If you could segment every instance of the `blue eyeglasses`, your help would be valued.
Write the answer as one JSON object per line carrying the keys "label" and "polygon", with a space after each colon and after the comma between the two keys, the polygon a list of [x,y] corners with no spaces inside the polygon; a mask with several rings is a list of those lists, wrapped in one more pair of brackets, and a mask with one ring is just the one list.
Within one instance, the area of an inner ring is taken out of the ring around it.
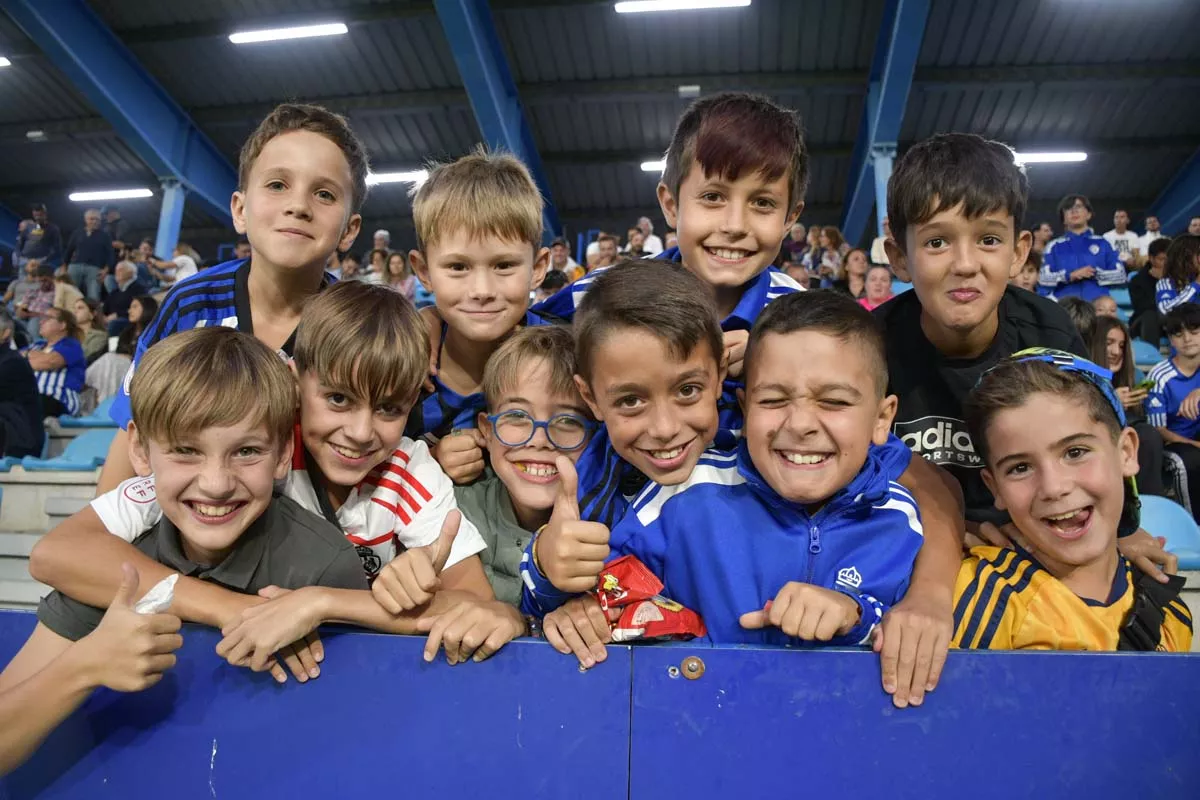
{"label": "blue eyeglasses", "polygon": [[493,432],[501,443],[509,447],[520,447],[530,442],[539,428],[544,429],[551,445],[560,450],[573,451],[583,447],[589,434],[597,427],[596,423],[578,414],[568,413],[557,414],[544,421],[535,419],[525,411],[511,410],[485,417],[492,424]]}

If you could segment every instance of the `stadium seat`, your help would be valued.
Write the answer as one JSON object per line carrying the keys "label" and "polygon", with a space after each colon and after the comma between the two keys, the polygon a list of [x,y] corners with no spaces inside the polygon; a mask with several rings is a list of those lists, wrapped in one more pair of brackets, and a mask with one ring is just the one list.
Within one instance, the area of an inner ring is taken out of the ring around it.
{"label": "stadium seat", "polygon": [[1200,570],[1200,529],[1193,518],[1182,506],[1167,498],[1150,495],[1142,495],[1141,526],[1152,535],[1165,537],[1167,541],[1166,549],[1178,557],[1180,570]]}
{"label": "stadium seat", "polygon": [[912,289],[913,287],[912,283],[904,282],[893,278],[892,285],[892,292],[894,296]]}
{"label": "stadium seat", "polygon": [[59,425],[64,428],[112,428],[117,427],[115,422],[110,417],[110,410],[115,399],[114,395],[100,403],[90,415],[77,417],[62,414],[58,419]]}
{"label": "stadium seat", "polygon": [[26,457],[19,463],[26,471],[91,471],[103,465],[111,442],[115,435],[115,429],[93,429],[85,432],[73,440],[67,447],[62,456],[57,458],[45,459]]}
{"label": "stadium seat", "polygon": [[1132,309],[1130,294],[1128,288],[1124,287],[1119,287],[1110,290],[1110,294],[1117,304],[1119,308],[1128,309]]}
{"label": "stadium seat", "polygon": [[1151,344],[1140,339],[1133,339],[1133,354],[1135,366],[1144,367],[1150,367],[1155,365],[1160,362],[1164,358],[1158,349]]}

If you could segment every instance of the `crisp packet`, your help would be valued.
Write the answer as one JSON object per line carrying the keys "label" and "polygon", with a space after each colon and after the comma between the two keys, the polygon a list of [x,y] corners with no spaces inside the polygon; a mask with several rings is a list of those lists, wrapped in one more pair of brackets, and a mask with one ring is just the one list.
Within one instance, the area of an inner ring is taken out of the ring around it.
{"label": "crisp packet", "polygon": [[624,608],[619,619],[612,628],[612,638],[615,643],[640,639],[644,640],[665,639],[686,639],[705,636],[707,631],[702,619],[693,611],[670,599],[657,595],[651,598],[631,604]]}
{"label": "crisp packet", "polygon": [[595,594],[602,609],[607,613],[611,609],[620,610],[620,616],[612,626],[613,642],[623,642],[638,639],[683,639],[706,635],[706,629],[699,615],[676,602],[661,595],[664,585],[638,558],[627,554],[607,564],[601,573]]}
{"label": "crisp packet", "polygon": [[173,591],[180,574],[175,573],[162,580],[148,591],[134,606],[134,612],[147,615],[164,613],[168,611],[173,601]]}

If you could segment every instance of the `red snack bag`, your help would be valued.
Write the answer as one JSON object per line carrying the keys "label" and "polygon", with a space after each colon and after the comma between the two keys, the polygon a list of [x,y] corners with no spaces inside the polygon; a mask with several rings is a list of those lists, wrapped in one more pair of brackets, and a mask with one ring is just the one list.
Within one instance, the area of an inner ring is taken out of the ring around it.
{"label": "red snack bag", "polygon": [[641,562],[633,555],[625,555],[607,564],[601,572],[595,593],[602,609],[607,611],[611,608],[618,608],[653,597],[664,589],[662,582]]}
{"label": "red snack bag", "polygon": [[667,639],[687,639],[706,635],[706,628],[699,615],[678,603],[660,595],[627,605],[612,630],[613,642],[623,642],[639,639],[644,640]]}

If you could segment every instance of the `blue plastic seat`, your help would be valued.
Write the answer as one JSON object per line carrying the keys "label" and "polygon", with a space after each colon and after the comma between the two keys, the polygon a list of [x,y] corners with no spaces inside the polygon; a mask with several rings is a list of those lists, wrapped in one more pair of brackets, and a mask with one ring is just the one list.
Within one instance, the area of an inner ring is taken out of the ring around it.
{"label": "blue plastic seat", "polygon": [[893,278],[892,285],[892,291],[893,295],[897,295],[901,293],[912,289],[913,287],[912,283],[904,282]]}
{"label": "blue plastic seat", "polygon": [[1130,294],[1127,287],[1118,287],[1110,290],[1110,294],[1120,308],[1132,309]]}
{"label": "blue plastic seat", "polygon": [[67,415],[62,415],[57,419],[61,428],[114,428],[118,425],[110,418],[110,411],[115,399],[115,395],[103,400],[90,415],[78,417]]}
{"label": "blue plastic seat", "polygon": [[115,435],[115,429],[93,429],[84,432],[70,442],[60,457],[49,459],[26,457],[19,463],[28,471],[89,471],[103,465],[109,448]]}
{"label": "blue plastic seat", "polygon": [[1167,541],[1166,549],[1178,557],[1180,570],[1200,570],[1200,529],[1189,512],[1171,499],[1152,495],[1142,495],[1141,526],[1152,535],[1165,537]]}
{"label": "blue plastic seat", "polygon": [[1135,338],[1133,341],[1133,353],[1134,363],[1139,366],[1152,366],[1162,361],[1164,358],[1158,349],[1151,344],[1140,339]]}

